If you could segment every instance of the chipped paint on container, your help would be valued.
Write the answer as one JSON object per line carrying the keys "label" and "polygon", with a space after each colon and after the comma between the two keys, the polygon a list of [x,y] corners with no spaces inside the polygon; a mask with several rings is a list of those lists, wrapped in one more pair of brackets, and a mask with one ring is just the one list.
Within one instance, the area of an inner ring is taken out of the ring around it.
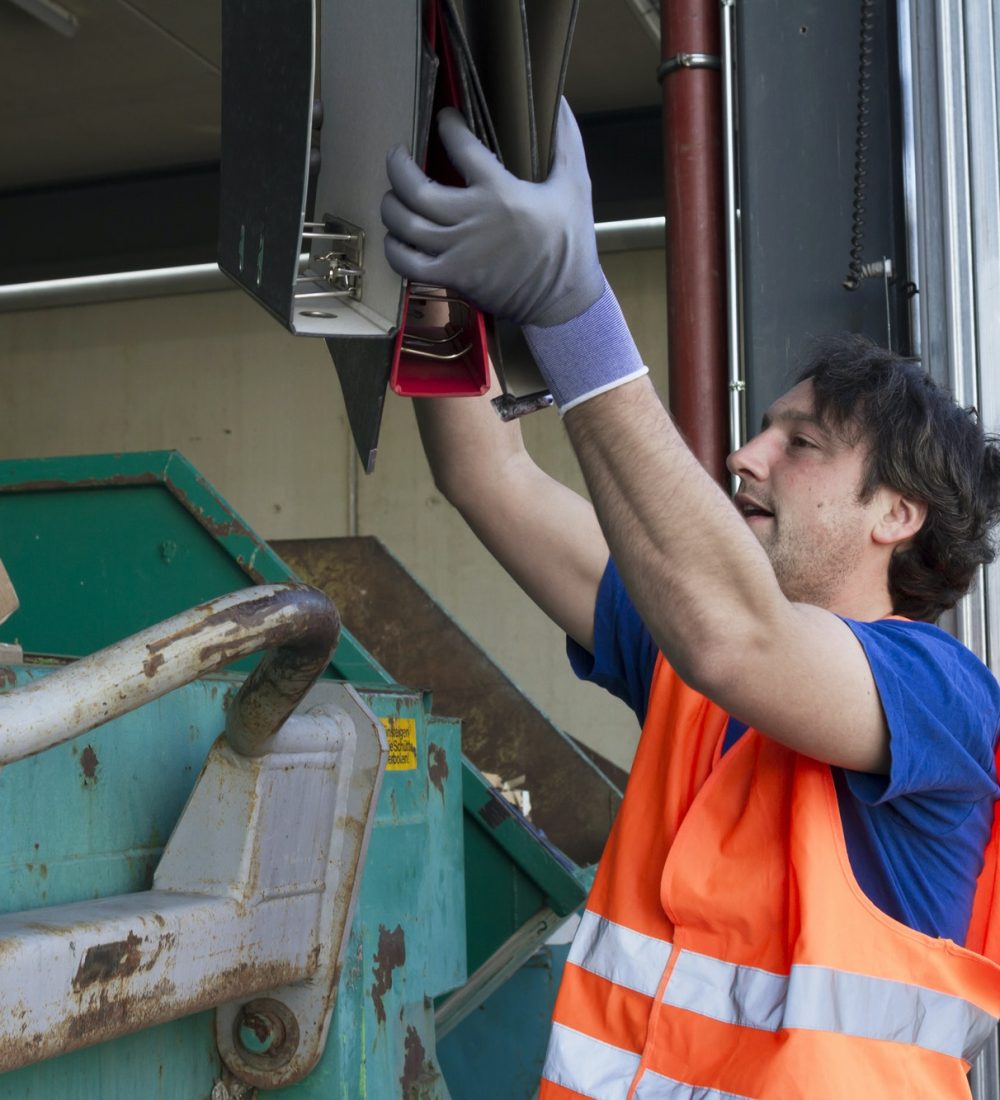
{"label": "chipped paint on container", "polygon": [[[465,977],[465,916],[462,890],[461,769],[442,770],[442,763],[460,758],[458,724],[429,718],[420,695],[389,689],[363,696],[375,714],[410,716],[418,725],[422,746],[437,745],[441,787],[430,780],[426,751],[413,772],[386,773],[369,847],[369,859],[338,985],[337,999],[324,1055],[311,1074],[296,1085],[259,1095],[304,1100],[365,1097],[446,1100],[448,1093],[436,1056],[433,998],[461,984]],[[7,911],[150,887],[151,870],[222,723],[222,704],[238,681],[222,676],[191,684],[78,740],[9,766],[0,773],[0,798],[17,827],[0,837],[0,874],[5,874]],[[0,1099],[91,1100],[98,1081],[103,1100],[207,1098],[222,1072],[213,1038],[213,1013],[201,1013],[0,1076]],[[137,972],[167,947],[131,926],[85,950],[75,973],[81,994]],[[88,789],[82,783],[81,750],[89,745],[97,759],[100,782]],[[43,673],[25,668],[16,672],[19,683],[38,681]],[[170,739],[165,730],[185,730],[185,737]]]}

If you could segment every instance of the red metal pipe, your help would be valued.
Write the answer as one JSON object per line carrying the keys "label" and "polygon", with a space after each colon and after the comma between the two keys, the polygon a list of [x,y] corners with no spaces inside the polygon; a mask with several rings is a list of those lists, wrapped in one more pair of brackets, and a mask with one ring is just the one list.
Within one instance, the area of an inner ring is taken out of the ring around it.
{"label": "red metal pipe", "polygon": [[[670,404],[674,418],[698,459],[721,484],[726,480],[725,459],[728,449],[725,286],[724,195],[722,152],[721,71],[712,67],[679,67],[663,76],[663,138],[665,177],[668,341]],[[718,0],[663,0],[661,7],[662,59],[684,54],[720,56],[720,18]]]}

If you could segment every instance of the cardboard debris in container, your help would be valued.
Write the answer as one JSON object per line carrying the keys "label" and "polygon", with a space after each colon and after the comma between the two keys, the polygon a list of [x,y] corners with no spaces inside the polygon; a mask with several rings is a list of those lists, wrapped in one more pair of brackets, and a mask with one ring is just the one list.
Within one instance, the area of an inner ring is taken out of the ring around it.
{"label": "cardboard debris in container", "polygon": [[483,772],[484,776],[491,785],[508,803],[516,808],[526,820],[531,820],[531,801],[530,792],[522,787],[526,778],[523,774],[512,779],[502,780],[499,775],[489,772]]}

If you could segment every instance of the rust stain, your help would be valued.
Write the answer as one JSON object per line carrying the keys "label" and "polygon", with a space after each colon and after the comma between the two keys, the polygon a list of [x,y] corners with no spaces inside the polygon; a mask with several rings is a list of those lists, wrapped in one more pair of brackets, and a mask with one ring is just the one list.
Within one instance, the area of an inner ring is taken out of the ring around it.
{"label": "rust stain", "polygon": [[162,1004],[168,1004],[175,991],[175,984],[165,979],[157,983],[147,998],[114,998],[106,988],[101,988],[97,997],[90,1001],[88,1008],[78,1015],[72,1016],[59,1026],[42,1036],[34,1036],[32,1042],[41,1048],[32,1060],[52,1056],[42,1051],[54,1049],[54,1053],[61,1053],[151,1026],[163,1016]]}
{"label": "rust stain", "polygon": [[91,785],[96,783],[97,779],[96,773],[99,762],[97,755],[92,746],[88,744],[84,749],[81,755],[80,760],[81,768],[86,782]]}
{"label": "rust stain", "polygon": [[248,1013],[244,1010],[242,1018],[245,1025],[249,1026],[253,1031],[259,1043],[264,1044],[272,1037],[272,1029],[268,1020],[255,1013]]}
{"label": "rust stain", "polygon": [[137,973],[148,972],[154,967],[163,951],[173,947],[176,937],[174,933],[166,933],[154,942],[152,951],[143,951],[143,939],[131,931],[126,939],[93,946],[87,950],[72,983],[73,990],[78,993],[84,992],[91,986],[101,982],[102,997],[109,987],[107,983],[119,981],[121,986],[127,988],[127,979]]}
{"label": "rust stain", "polygon": [[125,940],[96,945],[87,950],[72,983],[75,992],[79,992],[96,983],[129,976],[138,970],[142,961],[142,953],[140,949],[141,939],[131,932]]}
{"label": "rust stain", "polygon": [[[246,963],[224,970],[212,980],[206,980],[185,996],[179,996],[171,980],[163,979],[137,996],[129,990],[127,983],[100,986],[86,992],[86,1007],[82,1006],[64,1022],[36,1037],[27,1037],[16,1045],[34,1044],[44,1048],[32,1057],[32,1061],[142,1029],[213,1006],[221,999],[232,1000],[243,995],[248,988],[269,988],[300,980],[302,976],[296,968],[282,962],[258,967]],[[8,1048],[0,1044],[0,1071],[21,1063],[10,1061]]]}
{"label": "rust stain", "polygon": [[53,932],[62,933],[71,933],[75,930],[73,926],[61,925],[48,922],[34,921],[26,921],[23,927],[45,933]]}
{"label": "rust stain", "polygon": [[[141,889],[152,889],[156,866],[156,860],[151,856],[144,860],[140,882],[141,882]],[[162,923],[162,918],[157,917],[156,919]]]}
{"label": "rust stain", "polygon": [[16,682],[16,674],[12,668],[5,666],[0,668],[0,688],[6,689],[15,687]]}
{"label": "rust stain", "polygon": [[410,1025],[407,1029],[404,1047],[404,1064],[400,1080],[402,1100],[431,1100],[438,1095],[437,1085],[440,1079],[439,1072],[426,1056],[426,1051],[419,1034],[414,1026]]}
{"label": "rust stain", "polygon": [[444,794],[443,783],[449,776],[449,768],[445,748],[430,742],[428,748],[429,757],[428,774],[431,781],[443,798]]}
{"label": "rust stain", "polygon": [[153,654],[143,662],[143,672],[147,678],[152,678],[163,664],[165,659],[162,653]]}
{"label": "rust stain", "polygon": [[392,971],[405,963],[406,957],[404,932],[399,924],[391,933],[384,925],[380,925],[378,949],[373,957],[374,965],[372,970],[374,981],[370,991],[379,1024],[386,1022],[386,1016],[383,998],[392,987]]}
{"label": "rust stain", "polygon": [[197,620],[149,644],[146,649],[152,655],[162,651],[184,638],[192,637],[203,632],[207,633],[220,624],[233,627],[240,626],[253,626],[265,621],[267,617],[280,609],[276,601],[269,597],[260,597],[224,611],[214,610],[215,601],[210,601],[199,606],[196,610],[202,610],[206,612],[205,618]]}
{"label": "rust stain", "polygon": [[269,578],[265,576],[263,572],[246,563],[244,570],[250,579],[256,584],[261,585],[269,583]]}
{"label": "rust stain", "polygon": [[138,485],[162,484],[162,479],[154,473],[141,473],[139,474],[120,474],[102,478],[85,478],[77,480],[66,480],[50,479],[6,484],[0,487],[0,493],[17,493],[25,491],[35,492],[108,487],[120,487]]}
{"label": "rust stain", "polygon": [[[234,637],[230,645],[239,645],[237,634],[239,628],[265,627],[261,641],[278,644],[285,640],[290,641],[288,624],[279,620],[268,625],[268,619],[273,616],[279,616],[287,604],[298,604],[301,616],[295,628],[304,634],[312,630],[339,629],[339,617],[335,607],[329,603],[311,607],[303,606],[302,597],[310,593],[306,587],[300,586],[278,596],[265,596],[250,600],[225,610],[214,610],[212,601],[201,605],[196,609],[206,612],[205,617],[148,644],[147,649],[151,656],[161,652],[182,639],[192,637],[202,633],[209,634],[220,624],[229,628]],[[226,641],[205,648],[202,652],[226,648]]]}
{"label": "rust stain", "polygon": [[[187,500],[186,502],[201,524],[209,533],[218,538],[223,538],[235,535],[248,538],[256,545],[261,546],[260,541],[256,534],[238,520],[234,518],[221,522],[206,513],[204,509]],[[205,488],[209,488],[208,483],[198,478],[200,484]]]}

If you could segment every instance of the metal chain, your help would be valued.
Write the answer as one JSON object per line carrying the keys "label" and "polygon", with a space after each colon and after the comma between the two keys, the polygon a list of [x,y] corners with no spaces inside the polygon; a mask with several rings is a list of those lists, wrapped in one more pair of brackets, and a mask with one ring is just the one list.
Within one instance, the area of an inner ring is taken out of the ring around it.
{"label": "metal chain", "polygon": [[861,0],[861,13],[855,150],[850,257],[848,273],[842,283],[847,290],[856,290],[864,277],[863,269],[864,219],[869,127],[871,75],[875,16],[875,0]]}

